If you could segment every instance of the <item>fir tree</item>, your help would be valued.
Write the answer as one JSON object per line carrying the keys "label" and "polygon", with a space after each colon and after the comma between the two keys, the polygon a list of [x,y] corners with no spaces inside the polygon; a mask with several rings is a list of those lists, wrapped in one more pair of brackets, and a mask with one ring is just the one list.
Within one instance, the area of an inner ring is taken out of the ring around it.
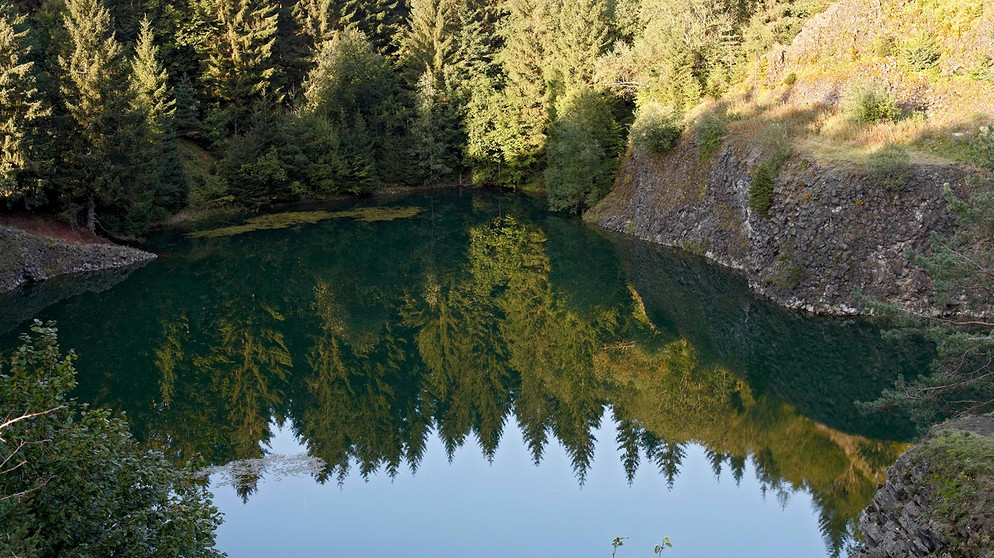
{"label": "fir tree", "polygon": [[131,61],[131,87],[136,110],[145,117],[148,126],[153,135],[161,136],[171,127],[175,111],[175,100],[171,97],[168,84],[168,75],[159,59],[159,49],[155,44],[150,22],[147,18],[142,21],[134,56]]}
{"label": "fir tree", "polygon": [[340,13],[336,4],[333,0],[300,0],[294,5],[293,14],[301,32],[309,38],[310,45],[314,48],[331,39],[335,31],[339,26]]}
{"label": "fir tree", "polygon": [[32,62],[28,60],[27,30],[24,26],[26,17],[16,14],[11,6],[0,7],[0,200],[12,201],[24,197],[35,197],[41,192],[37,178],[30,184],[24,172],[35,166],[37,157],[33,141],[38,134],[38,120],[50,112],[40,100]]}
{"label": "fir tree", "polygon": [[344,26],[353,26],[364,32],[378,53],[385,55],[394,55],[397,49],[397,44],[395,39],[408,16],[408,4],[403,0],[344,0],[341,9],[340,24]]}
{"label": "fir tree", "polygon": [[550,47],[553,66],[553,75],[548,77],[566,91],[580,86],[593,84],[593,72],[596,61],[604,53],[609,35],[608,6],[606,0],[564,0],[558,7],[555,18],[556,28]]}

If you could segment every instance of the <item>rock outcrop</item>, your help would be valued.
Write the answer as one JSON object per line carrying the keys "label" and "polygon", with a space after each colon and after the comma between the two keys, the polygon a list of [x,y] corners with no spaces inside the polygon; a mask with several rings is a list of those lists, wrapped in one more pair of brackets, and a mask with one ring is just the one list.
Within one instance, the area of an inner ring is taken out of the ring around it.
{"label": "rock outcrop", "polygon": [[721,264],[744,271],[752,289],[783,306],[825,314],[849,315],[861,312],[854,293],[860,291],[870,298],[899,304],[915,312],[932,312],[932,284],[924,274],[908,265],[907,249],[929,252],[931,233],[950,234],[955,226],[943,193],[946,183],[960,191],[969,170],[960,166],[910,166],[907,180],[898,188],[885,189],[867,169],[851,165],[826,166],[802,157],[790,162],[778,173],[768,216],[760,216],[749,208],[749,191],[755,170],[763,158],[762,149],[738,146],[730,141],[708,158],[691,141],[685,140],[673,151],[661,157],[637,150],[621,165],[615,190],[585,218],[611,230],[633,234],[645,240],[697,252]]}
{"label": "rock outcrop", "polygon": [[925,440],[902,455],[887,473],[887,482],[879,488],[870,506],[863,512],[859,524],[866,540],[858,555],[864,558],[989,557],[994,549],[994,493],[990,476],[994,466],[994,416],[960,418],[935,427]]}
{"label": "rock outcrop", "polygon": [[57,276],[75,273],[122,268],[143,263],[155,258],[154,254],[128,247],[108,244],[93,244],[77,245],[50,238],[38,236],[10,227],[0,226],[0,292],[10,291],[26,283],[42,281]]}

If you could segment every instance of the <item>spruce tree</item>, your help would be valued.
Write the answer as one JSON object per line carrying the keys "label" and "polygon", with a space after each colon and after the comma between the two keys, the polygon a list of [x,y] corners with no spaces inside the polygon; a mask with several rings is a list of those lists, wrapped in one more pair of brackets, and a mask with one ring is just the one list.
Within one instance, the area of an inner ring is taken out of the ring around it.
{"label": "spruce tree", "polygon": [[140,178],[134,174],[134,147],[140,140],[140,125],[131,107],[131,97],[121,45],[115,40],[109,12],[98,0],[67,0],[64,22],[69,37],[68,54],[59,57],[62,74],[61,90],[66,108],[76,126],[72,133],[76,144],[66,151],[66,172],[60,193],[72,212],[82,203],[86,208],[86,226],[92,233],[96,230],[98,205],[106,207],[116,206],[127,214],[130,207],[139,202],[146,194],[139,185]]}
{"label": "spruce tree", "polygon": [[550,46],[553,72],[549,79],[556,84],[556,89],[570,90],[582,85],[593,85],[593,72],[597,59],[605,52],[609,35],[608,4],[606,0],[564,0],[558,6],[555,19],[556,29]]}
{"label": "spruce tree", "polygon": [[147,18],[142,21],[134,56],[131,61],[130,85],[134,111],[143,121],[146,135],[136,154],[146,163],[149,187],[153,189],[153,205],[157,208],[178,209],[184,201],[186,188],[177,146],[175,121],[176,105],[168,84],[168,75],[159,58],[159,52],[150,23]]}
{"label": "spruce tree", "polygon": [[503,157],[511,172],[508,178],[516,182],[526,179],[533,172],[542,155],[546,140],[545,132],[549,122],[550,97],[546,75],[551,66],[549,50],[554,23],[550,0],[507,0],[504,5],[507,15],[503,21],[500,32],[505,44],[498,56],[506,76],[504,95],[512,113],[502,116],[503,122],[496,123],[497,129],[504,129],[519,140],[502,143]]}
{"label": "spruce tree", "polygon": [[377,51],[383,55],[394,55],[398,49],[395,39],[408,16],[408,4],[403,0],[344,0],[340,9],[341,16],[340,23],[344,26],[354,26],[364,33]]}
{"label": "spruce tree", "polygon": [[399,54],[402,60],[416,76],[430,75],[435,81],[434,86],[440,85],[446,68],[455,62],[458,44],[459,4],[456,0],[412,0],[410,13],[407,24],[399,34],[400,49]]}
{"label": "spruce tree", "polygon": [[205,65],[202,76],[209,95],[227,107],[233,107],[237,115],[245,117],[251,104],[268,98],[279,97],[273,87],[273,81],[278,69],[273,64],[272,58],[278,22],[278,7],[263,0],[211,0],[213,27],[202,41],[200,48],[204,49]]}
{"label": "spruce tree", "polygon": [[10,5],[0,7],[0,199],[8,202],[27,197],[29,202],[40,194],[39,179],[30,180],[26,175],[36,164],[37,158],[34,141],[38,134],[38,120],[49,113],[40,98],[32,62],[28,60],[27,30],[24,26],[26,17],[17,14]]}
{"label": "spruce tree", "polygon": [[298,0],[293,9],[293,13],[301,32],[309,38],[311,46],[316,48],[324,42],[331,39],[335,30],[339,25],[340,16],[337,4],[334,0]]}

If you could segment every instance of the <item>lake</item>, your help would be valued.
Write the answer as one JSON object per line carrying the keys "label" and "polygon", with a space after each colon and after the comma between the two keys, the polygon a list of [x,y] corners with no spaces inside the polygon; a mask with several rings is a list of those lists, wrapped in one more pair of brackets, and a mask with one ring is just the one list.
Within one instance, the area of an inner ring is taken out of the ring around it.
{"label": "lake", "polygon": [[899,375],[914,376],[926,369],[931,355],[925,346],[881,338],[879,326],[859,319],[825,319],[783,310],[751,294],[742,276],[699,258],[596,229],[573,218],[545,213],[542,200],[500,192],[454,190],[318,206],[167,229],[149,242],[161,258],[138,270],[59,279],[0,297],[2,347],[11,348],[31,317],[57,321],[62,347],[78,352],[79,400],[125,412],[135,435],[178,461],[201,456],[224,519],[217,545],[232,556],[589,556],[648,557],[665,536],[674,543],[661,556],[828,556],[846,554],[860,512],[914,432],[904,416],[860,415],[853,402],[872,400]]}

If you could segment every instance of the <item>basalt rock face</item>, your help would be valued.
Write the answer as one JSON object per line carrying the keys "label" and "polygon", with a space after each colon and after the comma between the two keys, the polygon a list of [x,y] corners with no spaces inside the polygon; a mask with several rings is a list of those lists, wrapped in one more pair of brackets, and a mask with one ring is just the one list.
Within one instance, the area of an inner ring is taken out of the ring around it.
{"label": "basalt rock face", "polygon": [[763,155],[759,149],[737,147],[728,143],[709,156],[704,155],[688,140],[663,157],[636,150],[622,165],[614,191],[585,218],[611,230],[633,234],[645,240],[697,252],[721,264],[745,271],[750,288],[783,306],[826,314],[850,315],[860,313],[854,293],[860,291],[870,298],[899,304],[915,312],[943,311],[931,307],[932,284],[924,274],[908,265],[907,248],[929,253],[931,233],[948,234],[954,230],[955,220],[946,207],[944,184],[961,193],[968,170],[958,166],[911,166],[906,181],[898,187],[884,188],[870,170],[854,166],[826,166],[800,158],[787,164],[776,176],[771,208],[765,217],[749,209],[749,190]]}
{"label": "basalt rock face", "polygon": [[25,283],[42,281],[57,276],[75,273],[122,268],[143,263],[155,258],[154,254],[128,247],[106,244],[78,245],[30,234],[15,228],[0,226],[0,292],[10,291]]}
{"label": "basalt rock face", "polygon": [[860,517],[859,526],[866,540],[858,555],[862,558],[917,558],[990,557],[994,548],[994,491],[994,482],[989,478],[993,464],[987,462],[994,451],[994,416],[971,416],[950,421],[933,428],[925,439],[902,455],[888,471],[886,483],[879,488],[871,503]]}

